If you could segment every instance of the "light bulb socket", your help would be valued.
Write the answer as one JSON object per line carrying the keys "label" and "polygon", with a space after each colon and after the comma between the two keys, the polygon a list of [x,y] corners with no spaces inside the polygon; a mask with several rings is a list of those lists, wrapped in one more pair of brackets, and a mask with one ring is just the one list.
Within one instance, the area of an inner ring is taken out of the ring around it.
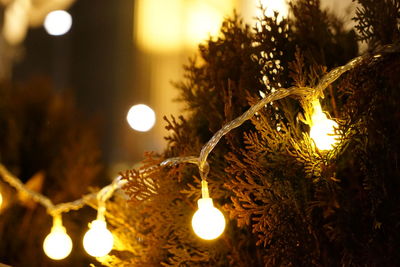
{"label": "light bulb socket", "polygon": [[90,229],[95,228],[107,228],[107,224],[105,220],[101,220],[97,219],[95,220],[90,223],[89,222],[89,227]]}
{"label": "light bulb socket", "polygon": [[202,190],[202,198],[209,198],[208,182],[206,180],[202,180],[201,182]]}
{"label": "light bulb socket", "polygon": [[198,201],[198,207],[199,209],[210,208],[214,207],[212,198],[200,198]]}
{"label": "light bulb socket", "polygon": [[101,221],[105,221],[105,213],[106,209],[104,204],[106,203],[104,203],[100,204],[102,202],[99,202],[99,204],[97,211],[97,220]]}
{"label": "light bulb socket", "polygon": [[66,233],[67,233],[66,228],[64,226],[60,225],[53,225],[53,227],[51,229],[51,233],[59,232]]}
{"label": "light bulb socket", "polygon": [[327,118],[326,114],[323,111],[321,105],[319,101],[319,99],[314,99],[311,104],[312,104],[312,108],[313,108],[311,117],[312,121],[312,125],[318,124],[320,120],[326,120]]}
{"label": "light bulb socket", "polygon": [[314,113],[322,113],[322,108],[320,102],[318,98],[317,98],[313,100],[312,101],[311,103],[313,108]]}
{"label": "light bulb socket", "polygon": [[55,229],[60,230],[63,229],[65,233],[66,231],[66,230],[62,223],[62,219],[61,214],[55,214],[57,215],[53,215],[53,221],[52,232],[54,228]]}

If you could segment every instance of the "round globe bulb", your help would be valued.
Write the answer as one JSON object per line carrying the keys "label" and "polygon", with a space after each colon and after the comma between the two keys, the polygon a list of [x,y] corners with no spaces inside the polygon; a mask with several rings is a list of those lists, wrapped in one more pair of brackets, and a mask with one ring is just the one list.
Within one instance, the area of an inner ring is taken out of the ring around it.
{"label": "round globe bulb", "polygon": [[127,120],[129,124],[133,129],[137,131],[144,132],[148,131],[154,126],[156,118],[155,113],[151,108],[146,105],[142,104],[138,104],[131,107],[127,115]]}
{"label": "round globe bulb", "polygon": [[338,127],[337,123],[332,120],[328,119],[324,113],[319,113],[321,114],[316,114],[312,116],[313,124],[310,131],[310,136],[314,141],[316,145],[319,150],[331,150],[338,140],[337,139],[338,137],[335,133],[335,128]]}
{"label": "round globe bulb", "polygon": [[93,220],[89,226],[90,228],[84,236],[83,240],[83,244],[84,248],[88,254],[94,257],[102,257],[108,254],[112,250],[114,241],[111,232],[107,229],[105,221],[101,220]]}
{"label": "round globe bulb", "polygon": [[57,10],[49,13],[47,15],[44,22],[44,27],[48,34],[55,36],[63,35],[69,31],[72,25],[72,19],[71,15],[67,12],[62,10]]}
{"label": "round globe bulb", "polygon": [[66,232],[66,229],[62,226],[53,226],[50,234],[48,234],[43,243],[43,248],[46,255],[50,258],[54,260],[60,260],[66,258],[70,253],[72,249],[72,243],[71,239]]}
{"label": "round globe bulb", "polygon": [[195,233],[201,238],[207,240],[211,240],[216,238],[220,236],[223,232],[225,228],[225,219],[221,211],[214,207],[213,203],[211,198],[202,198],[198,200],[198,205],[199,209],[194,213],[192,220],[192,226]]}

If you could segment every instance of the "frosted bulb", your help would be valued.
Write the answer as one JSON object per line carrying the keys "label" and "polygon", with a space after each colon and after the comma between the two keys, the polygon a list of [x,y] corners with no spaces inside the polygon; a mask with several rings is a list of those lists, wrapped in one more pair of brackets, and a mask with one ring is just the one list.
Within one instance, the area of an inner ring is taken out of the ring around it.
{"label": "frosted bulb", "polygon": [[62,35],[68,32],[71,27],[72,23],[72,18],[68,12],[61,10],[57,10],[49,13],[46,17],[44,23],[45,30],[46,30],[48,34],[56,36]]}
{"label": "frosted bulb", "polygon": [[89,226],[90,228],[86,233],[83,240],[83,244],[84,248],[88,254],[94,257],[102,257],[108,254],[112,250],[114,241],[111,232],[107,229],[105,221],[101,220],[93,220]]}
{"label": "frosted bulb", "polygon": [[319,150],[331,150],[337,142],[338,135],[335,134],[335,130],[338,126],[337,123],[332,120],[328,119],[326,115],[322,111],[319,101],[313,102],[314,112],[311,118],[312,122],[312,126],[310,130],[310,136],[314,141],[316,145]]}
{"label": "frosted bulb", "polygon": [[71,239],[66,232],[66,229],[62,226],[58,225],[52,227],[50,234],[48,234],[43,243],[43,248],[46,255],[50,258],[54,260],[60,260],[66,258],[70,253],[72,249],[72,243]]}
{"label": "frosted bulb", "polygon": [[194,213],[192,220],[192,226],[195,233],[201,238],[207,240],[211,240],[216,238],[220,236],[223,232],[225,228],[225,219],[221,211],[214,207],[213,203],[211,198],[202,198],[198,200],[198,205],[199,209]]}
{"label": "frosted bulb", "polygon": [[154,111],[149,107],[146,105],[142,104],[138,104],[131,107],[127,115],[127,120],[130,126],[135,130],[139,131],[144,132],[148,131],[154,126],[156,118]]}

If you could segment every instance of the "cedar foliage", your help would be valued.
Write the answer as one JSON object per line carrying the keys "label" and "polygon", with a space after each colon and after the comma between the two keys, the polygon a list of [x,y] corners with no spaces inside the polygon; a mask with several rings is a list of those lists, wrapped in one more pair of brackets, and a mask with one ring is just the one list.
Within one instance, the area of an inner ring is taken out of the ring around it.
{"label": "cedar foliage", "polygon": [[359,32],[359,39],[363,41],[368,41],[372,48],[378,45],[382,45],[400,41],[400,30],[398,22],[400,18],[400,3],[396,0],[382,0],[378,1],[368,0],[357,0],[357,2],[361,4],[356,11],[356,17],[353,19],[358,23],[355,27]]}
{"label": "cedar foliage", "polygon": [[[321,10],[317,0],[301,0],[290,4],[294,17],[278,21],[278,16],[259,19],[254,28],[244,25],[237,14],[223,22],[220,37],[199,46],[198,58],[191,59],[185,67],[184,80],[175,83],[190,114],[186,117],[166,119],[170,133],[166,150],[160,155],[148,154],[142,170],[128,170],[121,173],[128,181],[125,190],[130,199],[129,208],[118,209],[122,200],[117,198],[110,205],[117,216],[129,214],[128,224],[135,230],[123,233],[124,224],[113,223],[119,239],[125,243],[100,262],[110,266],[399,266],[400,260],[397,250],[400,242],[399,229],[399,170],[397,162],[400,149],[398,120],[400,115],[399,98],[399,54],[371,58],[347,74],[327,89],[323,103],[324,109],[337,117],[342,138],[339,146],[329,152],[318,151],[308,135],[310,110],[306,99],[291,97],[268,105],[242,126],[230,132],[216,147],[209,157],[210,171],[208,178],[211,195],[217,207],[224,208],[227,220],[227,227],[222,237],[209,243],[196,237],[191,229],[190,222],[200,195],[200,178],[196,167],[186,164],[160,168],[156,167],[143,171],[169,157],[198,155],[202,145],[225,123],[239,115],[257,101],[261,93],[268,93],[282,87],[315,85],[326,71],[344,63],[357,55],[356,35],[354,31],[345,31],[342,22],[331,14]],[[379,40],[381,44],[397,42],[397,34],[387,34],[386,18],[371,12],[380,8],[381,2],[359,0],[361,6],[357,15],[359,39],[372,42]],[[398,0],[386,7],[386,14],[399,15]],[[397,20],[390,28],[398,28]]]}

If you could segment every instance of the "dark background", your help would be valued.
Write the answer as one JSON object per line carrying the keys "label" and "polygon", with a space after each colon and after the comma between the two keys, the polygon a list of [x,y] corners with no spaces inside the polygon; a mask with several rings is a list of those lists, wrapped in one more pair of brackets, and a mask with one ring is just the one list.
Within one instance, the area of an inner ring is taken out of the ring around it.
{"label": "dark background", "polygon": [[[142,79],[136,75],[138,66],[134,63],[138,53],[133,42],[133,19],[134,1],[128,0],[117,1],[99,0],[95,2],[89,1],[76,1],[68,11],[73,19],[72,27],[67,34],[60,36],[50,36],[43,27],[30,29],[24,42],[21,60],[14,66],[13,75],[13,80],[17,82],[28,80],[35,76],[48,76],[54,85],[55,90],[73,90],[78,108],[88,117],[95,117],[99,120],[101,125],[99,135],[102,141],[103,158],[110,164],[123,161],[138,162],[143,152],[131,154],[133,147],[127,147],[120,135],[123,133],[131,139],[142,143],[146,137],[146,133],[138,133],[131,130],[126,122],[126,113],[131,105],[141,102],[146,102],[148,95],[145,89],[136,82]],[[134,146],[135,142],[128,145]]]}

